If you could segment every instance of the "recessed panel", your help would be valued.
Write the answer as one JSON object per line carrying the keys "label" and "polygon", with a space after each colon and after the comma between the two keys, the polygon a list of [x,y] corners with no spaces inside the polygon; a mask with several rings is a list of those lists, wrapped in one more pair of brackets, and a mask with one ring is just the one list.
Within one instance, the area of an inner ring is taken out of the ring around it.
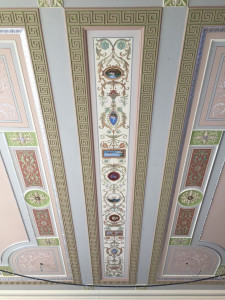
{"label": "recessed panel", "polygon": [[0,260],[3,253],[8,247],[12,246],[21,242],[28,241],[28,237],[24,225],[14,193],[9,179],[4,165],[1,156],[0,158],[0,182],[1,198],[0,221]]}
{"label": "recessed panel", "polygon": [[[133,204],[134,175],[136,155],[136,137],[133,133],[137,131],[138,113],[139,98],[138,100],[139,81],[134,79],[138,78],[140,71],[140,59],[141,55],[139,42],[141,37],[141,31],[125,30],[127,31],[118,30],[109,34],[105,30],[88,33],[88,47],[90,68],[92,113],[94,137],[96,165],[96,174],[100,215],[99,215],[102,264],[103,278],[112,280],[122,278],[127,278],[129,267],[129,252],[131,236],[130,230],[132,219],[131,213]],[[90,62],[94,59],[94,64]]]}

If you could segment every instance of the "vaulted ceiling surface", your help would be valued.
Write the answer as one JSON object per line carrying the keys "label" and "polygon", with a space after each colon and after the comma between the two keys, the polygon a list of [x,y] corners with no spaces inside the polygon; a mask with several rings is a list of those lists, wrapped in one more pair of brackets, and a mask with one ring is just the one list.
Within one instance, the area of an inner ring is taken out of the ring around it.
{"label": "vaulted ceiling surface", "polygon": [[[14,47],[19,54],[13,62],[22,65],[23,56],[30,57],[31,66],[26,79],[26,65],[22,66],[21,82],[25,81],[25,96],[29,91],[29,84],[34,86],[27,99],[22,95],[22,104],[10,103],[28,122],[15,126],[17,116],[1,126],[1,154],[4,165],[1,170],[10,185],[6,193],[14,193],[10,199],[14,204],[14,209],[21,213],[17,223],[21,225],[21,241],[12,241],[1,267],[20,273],[54,279],[88,283],[161,283],[177,280],[186,280],[195,276],[213,276],[224,269],[223,244],[212,224],[222,210],[223,177],[222,168],[224,159],[223,134],[223,42],[224,10],[220,8],[155,8],[116,9],[40,8],[40,18],[38,9],[1,10],[2,46],[2,63],[7,59],[7,49]],[[30,50],[19,52],[19,42],[15,41],[12,47],[7,46],[20,31],[25,33]],[[13,92],[19,100],[11,69],[8,73],[2,68],[5,78],[10,78]],[[5,272],[1,280],[17,283],[17,276],[7,277]],[[36,180],[25,172],[33,166]],[[220,228],[223,224],[222,213],[216,223]],[[201,165],[194,162],[199,159],[207,160]],[[22,232],[25,228],[27,235],[26,245]],[[27,255],[33,258],[24,265]],[[210,192],[217,182],[215,193]],[[193,184],[193,177],[201,179]],[[0,237],[6,242],[4,231]],[[2,36],[9,30],[10,37]],[[207,256],[207,264],[202,260]]]}

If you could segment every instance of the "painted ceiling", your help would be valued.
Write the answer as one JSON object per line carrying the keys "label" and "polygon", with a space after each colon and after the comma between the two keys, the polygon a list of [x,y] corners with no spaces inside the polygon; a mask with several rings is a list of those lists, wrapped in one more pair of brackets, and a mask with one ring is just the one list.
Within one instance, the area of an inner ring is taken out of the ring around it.
{"label": "painted ceiling", "polygon": [[[224,203],[225,175],[224,167],[225,151],[225,3],[219,0],[213,4],[206,1],[168,0],[129,5],[123,1],[112,8],[99,0],[99,5],[76,1],[43,0],[38,1],[14,1],[10,4],[0,0],[0,182],[1,190],[0,239],[0,284],[34,284],[34,280],[7,273],[8,272],[63,282],[90,284],[161,284],[208,278],[225,273]],[[224,283],[224,276],[216,279],[198,282],[199,287],[207,285],[215,289]],[[39,280],[40,288],[45,284]]]}

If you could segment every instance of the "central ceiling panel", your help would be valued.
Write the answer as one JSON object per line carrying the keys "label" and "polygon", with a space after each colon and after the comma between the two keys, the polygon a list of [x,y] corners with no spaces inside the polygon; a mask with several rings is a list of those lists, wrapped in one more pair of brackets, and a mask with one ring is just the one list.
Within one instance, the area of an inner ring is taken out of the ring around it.
{"label": "central ceiling panel", "polygon": [[161,15],[161,9],[95,10],[79,10],[67,9],[66,14],[71,62],[80,146],[86,204],[93,277],[94,283],[98,283],[101,279],[105,282],[136,282],[139,254],[147,163],[155,78]]}
{"label": "central ceiling panel", "polygon": [[100,234],[100,238],[103,278],[117,279],[118,278],[128,279],[130,245],[131,239],[132,212],[133,205],[135,170],[137,134],[138,117],[140,93],[140,81],[142,57],[143,37],[143,28],[130,28],[127,30],[109,29],[99,30],[95,29],[87,32],[90,78],[92,113],[96,170],[97,193],[99,214]]}

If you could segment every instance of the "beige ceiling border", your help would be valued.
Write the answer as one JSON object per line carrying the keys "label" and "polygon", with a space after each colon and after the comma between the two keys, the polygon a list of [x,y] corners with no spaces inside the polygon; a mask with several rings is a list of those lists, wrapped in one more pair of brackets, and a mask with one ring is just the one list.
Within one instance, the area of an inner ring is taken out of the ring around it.
{"label": "beige ceiling border", "polygon": [[[134,9],[128,8],[126,9],[66,9],[66,15],[73,81],[75,102],[80,143],[80,147],[82,167],[88,224],[90,247],[93,276],[94,283],[99,283],[101,279],[100,256],[98,233],[98,225],[94,160],[91,126],[92,125],[88,81],[88,76],[86,72],[87,62],[85,59],[85,41],[83,31],[84,27],[93,26],[132,26],[140,26],[145,27],[141,85],[137,148],[137,156],[136,167],[132,233],[130,265],[130,283],[136,283],[137,270],[138,266],[142,221],[143,206],[149,145],[150,128],[153,102],[155,79],[159,41],[161,18],[161,8],[150,8]],[[104,280],[104,284],[108,283]],[[117,284],[121,282],[116,281]]]}
{"label": "beige ceiling border", "polygon": [[161,284],[166,282],[158,281],[156,280],[157,272],[161,254],[163,249],[163,244],[164,236],[166,233],[166,228],[167,216],[169,212],[169,207],[176,167],[182,135],[189,96],[193,77],[200,37],[202,26],[225,25],[225,8],[190,8],[188,16],[182,56],[178,80],[171,126],[167,152],[163,179],[159,207],[152,255],[148,282],[151,284],[156,283]]}
{"label": "beige ceiling border", "polygon": [[[1,9],[0,14],[0,27],[21,27],[25,28],[29,46],[39,96],[45,127],[51,158],[55,179],[60,206],[64,227],[72,271],[74,282],[79,283],[81,282],[81,278],[74,230],[70,206],[69,196],[68,192],[60,141],[53,98],[51,87],[44,46],[38,9]],[[10,284],[29,283],[34,284],[34,281],[27,282],[10,281]],[[7,282],[1,282],[5,284]]]}

